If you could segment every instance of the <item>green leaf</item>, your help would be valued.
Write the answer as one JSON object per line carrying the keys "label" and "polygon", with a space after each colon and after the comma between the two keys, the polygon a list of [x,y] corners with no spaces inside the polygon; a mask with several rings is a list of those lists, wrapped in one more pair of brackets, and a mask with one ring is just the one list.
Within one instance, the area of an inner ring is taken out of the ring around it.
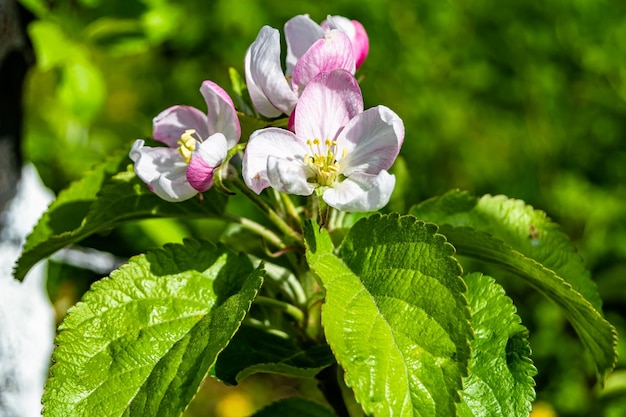
{"label": "green leaf", "polygon": [[294,397],[278,401],[264,408],[253,415],[252,417],[274,417],[278,416],[283,417],[337,417],[330,410],[315,402],[301,398]]}
{"label": "green leaf", "polygon": [[166,202],[148,190],[147,186],[130,170],[123,169],[127,166],[127,155],[124,153],[110,159],[60,193],[28,237],[23,251],[15,269],[15,277],[21,280],[37,262],[69,244],[77,242],[90,235],[111,229],[129,221],[142,219],[166,217],[208,217],[215,216],[223,212],[226,202],[226,197],[211,190],[204,194],[204,199],[195,198],[179,203]]}
{"label": "green leaf", "polygon": [[256,328],[244,326],[236,334],[229,345],[219,356],[211,373],[218,379],[231,385],[235,385],[246,377],[256,373],[272,373],[295,377],[313,377],[323,369],[334,363],[334,356],[327,345],[318,345],[303,349],[295,345],[294,341]]}
{"label": "green leaf", "polygon": [[472,356],[470,360],[469,374],[463,381],[462,402],[459,406],[459,417],[522,417],[529,416],[535,395],[533,377],[536,373],[536,369],[529,358],[531,352],[529,346],[527,329],[523,326],[514,306],[501,287],[491,278],[475,272],[465,277],[468,290],[466,295],[472,314],[471,322],[475,333],[475,338],[472,342]]}
{"label": "green leaf", "polygon": [[98,192],[104,183],[120,170],[124,170],[127,164],[127,154],[120,152],[107,159],[90,171],[86,173],[84,177],[74,182],[66,189],[60,192],[55,201],[51,203],[47,211],[35,226],[33,230],[26,240],[24,249],[29,250],[54,235],[80,227],[81,221],[87,214],[92,203],[96,198]]}
{"label": "green leaf", "polygon": [[44,397],[44,416],[179,416],[192,398],[209,369],[239,327],[262,283],[262,270],[253,268],[246,256],[233,254],[224,248],[202,241],[187,240],[183,245],[166,245],[163,249],[132,258],[129,263],[97,283],[69,313],[59,328],[50,379],[46,383]]}
{"label": "green leaf", "polygon": [[437,230],[436,226],[418,221],[411,216],[375,215],[356,223],[347,235],[336,256],[329,234],[309,224],[305,229],[308,263],[326,288],[326,297],[322,312],[322,319],[327,339],[339,363],[345,370],[346,383],[353,388],[357,400],[367,413],[380,417],[393,415],[412,416],[449,416],[455,414],[462,378],[467,372],[472,332],[469,322],[469,310],[464,296],[465,286],[460,276],[461,270],[454,256],[454,249]]}
{"label": "green leaf", "polygon": [[62,76],[58,88],[58,95],[59,103],[64,105],[74,115],[85,124],[89,124],[97,115],[103,107],[106,97],[106,82],[100,68],[90,62],[92,61],[85,54],[81,54],[74,57],[70,62],[66,62],[61,71]]}
{"label": "green leaf", "polygon": [[[50,21],[42,20],[36,20],[29,25],[28,30],[31,39],[36,53],[37,58],[36,62],[40,70],[47,71],[53,68],[62,66],[65,62],[69,61],[72,56],[80,55],[81,51],[80,47],[72,40],[66,36],[61,26]],[[42,13],[45,7],[32,0],[30,3]]]}
{"label": "green leaf", "polygon": [[[616,348],[617,336],[615,329],[603,318],[601,312],[573,286],[576,281],[579,290],[584,291],[593,299],[593,282],[584,283],[589,279],[586,269],[582,276],[573,276],[568,274],[568,283],[555,271],[575,271],[581,268],[580,260],[571,249],[565,249],[560,241],[565,237],[552,237],[551,233],[556,233],[556,226],[540,222],[542,214],[532,219],[537,223],[525,223],[526,232],[536,231],[540,234],[525,235],[528,240],[543,239],[540,243],[542,249],[529,253],[545,261],[545,265],[519,251],[496,237],[481,229],[496,229],[501,236],[505,233],[496,226],[500,222],[504,230],[509,230],[509,240],[516,242],[514,238],[516,231],[518,236],[517,247],[528,252],[533,241],[526,246],[519,244],[519,231],[524,228],[523,222],[528,209],[518,202],[506,203],[502,197],[485,197],[482,204],[475,204],[472,199],[463,193],[453,192],[445,195],[439,203],[435,200],[431,200],[425,204],[413,208],[410,212],[425,220],[432,221],[440,221],[440,230],[456,248],[459,254],[469,256],[479,260],[493,263],[518,275],[562,308],[583,343],[590,352],[596,364],[599,379],[602,384],[617,362]],[[492,208],[493,204],[500,207],[499,211]],[[476,224],[476,230],[466,225]],[[500,213],[501,217],[493,216],[493,212]],[[482,206],[490,209],[481,210]],[[556,246],[551,250],[551,243]],[[529,226],[534,225],[534,231]]]}
{"label": "green leaf", "polygon": [[559,225],[551,221],[543,211],[537,210],[518,199],[511,199],[501,195],[496,196],[486,195],[478,199],[465,192],[454,190],[441,196],[430,199],[412,208],[410,213],[423,220],[440,225],[449,224],[456,227],[465,226],[488,233],[509,245],[515,250],[549,268],[567,282],[600,312],[602,311],[602,303],[595,283],[581,258],[567,236],[563,233]]}

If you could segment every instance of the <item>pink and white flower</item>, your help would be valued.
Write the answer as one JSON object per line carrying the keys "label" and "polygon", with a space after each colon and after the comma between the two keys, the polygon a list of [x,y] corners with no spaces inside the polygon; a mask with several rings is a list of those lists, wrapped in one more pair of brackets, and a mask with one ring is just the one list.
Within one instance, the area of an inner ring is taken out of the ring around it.
{"label": "pink and white flower", "polygon": [[363,64],[369,52],[369,39],[364,27],[361,23],[355,20],[351,20],[342,16],[332,16],[328,15],[326,20],[323,21],[320,25],[325,32],[335,29],[341,30],[343,32],[348,36],[352,44],[357,69]]}
{"label": "pink and white flower", "polygon": [[245,71],[247,87],[252,101],[259,113],[266,117],[276,117],[282,114],[291,115],[301,93],[308,82],[321,72],[327,72],[336,69],[344,69],[354,74],[358,65],[364,60],[369,48],[367,34],[360,23],[338,16],[329,16],[322,25],[317,24],[306,15],[299,15],[289,20],[285,25],[285,34],[287,46],[286,68],[283,73],[280,58],[280,36],[278,30],[264,25],[245,55]]}
{"label": "pink and white flower", "polygon": [[142,139],[136,140],[129,155],[135,163],[134,168],[137,176],[147,183],[150,190],[166,201],[181,201],[191,198],[199,192],[207,191],[212,185],[214,171],[225,160],[228,150],[238,143],[241,133],[239,121],[231,98],[221,87],[210,81],[204,81],[200,89],[208,108],[207,114],[193,107],[180,105],[171,107],[163,111],[153,119],[153,138],[167,145],[167,147],[147,147]]}
{"label": "pink and white flower", "polygon": [[391,110],[384,106],[377,106],[364,111],[361,91],[355,78],[350,72],[341,69],[319,74],[307,86],[302,93],[294,114],[294,131],[271,127],[255,131],[250,138],[245,151],[243,162],[243,178],[248,187],[258,194],[269,186],[281,192],[306,196],[317,190],[327,204],[337,209],[350,212],[361,212],[378,210],[388,203],[395,184],[395,177],[387,172],[397,157],[404,138],[404,126],[402,120]]}

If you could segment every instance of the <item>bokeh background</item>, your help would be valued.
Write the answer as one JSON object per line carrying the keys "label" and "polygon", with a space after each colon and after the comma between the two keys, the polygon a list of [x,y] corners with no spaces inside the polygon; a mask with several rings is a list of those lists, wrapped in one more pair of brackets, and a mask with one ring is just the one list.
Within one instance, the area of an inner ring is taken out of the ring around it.
{"label": "bokeh background", "polygon": [[[406,137],[396,172],[401,180],[388,210],[405,211],[412,205],[456,187],[479,194],[506,194],[547,212],[569,235],[592,272],[604,301],[606,317],[626,336],[626,317],[620,313],[626,303],[626,3],[622,0],[362,0],[358,1],[210,0],[20,0],[34,17],[28,28],[37,61],[26,82],[24,156],[37,167],[45,183],[57,192],[116,150],[129,149],[134,139],[151,137],[151,118],[171,104],[188,104],[203,109],[205,105],[198,91],[201,81],[211,79],[230,91],[229,67],[243,73],[243,55],[263,24],[281,29],[288,18],[305,13],[320,22],[330,13],[362,21],[370,37],[370,55],[359,72],[366,108],[383,103],[397,112],[405,121]],[[591,362],[560,311],[533,290],[504,275],[501,279],[528,329],[537,371],[537,398],[532,417],[571,416],[626,416],[626,343],[619,341],[619,365],[603,390],[598,387]],[[208,380],[184,416],[238,417],[248,415],[274,398],[311,392],[316,387],[309,382],[257,375],[236,387],[224,387]],[[221,224],[154,220],[131,225],[86,240],[83,245],[114,254],[121,259],[190,235],[208,234],[220,239]],[[53,261],[50,266],[49,291],[60,318],[99,274]]]}

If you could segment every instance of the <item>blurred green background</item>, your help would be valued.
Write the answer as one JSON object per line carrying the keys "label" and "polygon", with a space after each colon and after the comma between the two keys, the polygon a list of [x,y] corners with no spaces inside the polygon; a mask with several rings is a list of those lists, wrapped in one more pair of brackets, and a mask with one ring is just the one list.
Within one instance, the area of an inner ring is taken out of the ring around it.
{"label": "blurred green background", "polygon": [[[396,174],[404,176],[388,209],[404,212],[414,203],[454,188],[519,198],[549,214],[571,238],[591,270],[605,303],[605,315],[625,335],[626,319],[620,312],[626,300],[626,3],[622,0],[447,0],[363,0],[359,1],[207,0],[21,0],[36,18],[28,27],[38,63],[27,78],[24,155],[36,164],[45,183],[58,192],[117,149],[129,149],[134,139],[151,137],[151,118],[173,103],[205,107],[198,89],[202,81],[209,78],[231,91],[227,68],[233,67],[243,74],[243,55],[263,24],[281,29],[289,18],[306,12],[318,22],[330,13],[362,21],[370,37],[370,55],[359,72],[366,108],[384,103],[403,118],[407,132]],[[626,416],[626,360],[622,358],[604,390],[599,390],[591,364],[569,325],[556,308],[531,289],[503,276],[500,281],[513,299],[528,330],[537,369],[537,400],[532,417],[569,416]],[[312,390],[310,383],[255,376],[234,389],[207,382],[184,416],[236,417],[250,414],[273,398]],[[220,226],[205,222],[149,221],[86,240],[85,244],[125,257],[182,237],[207,232],[219,237]],[[62,315],[96,277],[86,271],[55,263],[50,268],[51,295]],[[626,343],[619,341],[620,358],[626,357]]]}

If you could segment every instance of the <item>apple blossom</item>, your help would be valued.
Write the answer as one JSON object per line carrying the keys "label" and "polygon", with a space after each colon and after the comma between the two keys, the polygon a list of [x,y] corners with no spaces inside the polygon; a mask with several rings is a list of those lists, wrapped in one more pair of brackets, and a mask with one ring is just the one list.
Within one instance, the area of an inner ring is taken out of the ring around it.
{"label": "apple blossom", "polygon": [[222,88],[210,81],[204,81],[200,89],[208,108],[207,115],[194,107],[181,105],[169,107],[153,119],[153,131],[154,139],[167,145],[167,147],[147,147],[142,139],[136,140],[129,155],[135,163],[134,168],[138,177],[148,184],[148,188],[166,201],[181,201],[191,198],[199,192],[204,192],[212,186],[214,170],[222,164],[226,157],[228,149],[232,148],[239,140],[241,133],[239,121],[232,100]]}
{"label": "apple blossom", "polygon": [[352,44],[357,69],[364,63],[369,51],[369,39],[364,27],[361,23],[355,20],[351,20],[342,16],[329,16],[319,25],[327,32],[333,29],[338,29],[344,32],[349,38]]}
{"label": "apple blossom", "polygon": [[[285,34],[287,45],[286,68],[284,73],[281,64],[280,36],[278,30],[264,25],[245,55],[245,73],[247,86],[252,102],[259,113],[266,117],[276,117],[282,114],[291,115],[301,93],[308,82],[321,72],[343,69],[352,73],[356,72],[356,65],[354,48],[349,36],[342,30],[343,26],[333,23],[334,27],[328,26],[324,29],[304,14],[290,19],[285,25]],[[351,31],[361,39],[366,32],[355,30]]]}
{"label": "apple blossom", "polygon": [[350,72],[340,69],[317,75],[304,89],[294,113],[294,131],[271,127],[255,131],[250,138],[243,158],[243,175],[246,185],[257,194],[269,186],[281,192],[306,196],[317,190],[326,204],[337,209],[350,212],[374,211],[387,204],[395,185],[395,177],[387,172],[397,157],[404,138],[404,123],[395,113],[385,106],[377,106],[364,111],[361,91],[355,78]]}

